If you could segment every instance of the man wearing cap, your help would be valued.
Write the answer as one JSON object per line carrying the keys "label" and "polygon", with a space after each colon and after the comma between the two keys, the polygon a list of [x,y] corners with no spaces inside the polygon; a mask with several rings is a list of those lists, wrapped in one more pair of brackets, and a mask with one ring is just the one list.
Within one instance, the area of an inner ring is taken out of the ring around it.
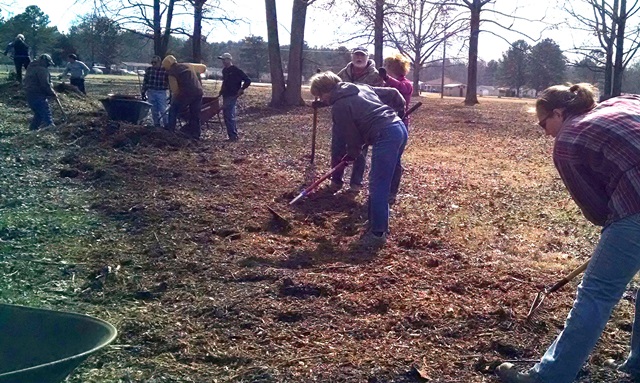
{"label": "man wearing cap", "polygon": [[48,68],[54,64],[51,58],[48,54],[42,54],[39,58],[33,61],[29,66],[26,72],[23,85],[26,94],[27,102],[34,115],[29,127],[30,130],[36,130],[43,124],[47,127],[54,127],[51,110],[47,102],[47,98],[58,98],[51,85],[50,73]]}
{"label": "man wearing cap", "polygon": [[178,113],[188,108],[189,124],[182,128],[182,132],[194,139],[199,139],[201,135],[201,125],[200,116],[202,104],[203,89],[199,73],[204,73],[206,66],[201,64],[178,63],[176,58],[171,55],[167,55],[162,62],[162,66],[166,71],[169,77],[169,84],[171,91],[171,105],[169,109],[168,125],[167,129],[171,131],[175,130]]}
{"label": "man wearing cap", "polygon": [[86,64],[79,60],[75,54],[69,54],[67,58],[68,63],[63,73],[58,78],[64,78],[68,74],[70,74],[70,84],[75,86],[84,94],[86,94],[85,87],[85,78],[90,72],[90,70]]}
{"label": "man wearing cap", "polygon": [[148,102],[152,105],[151,110],[152,119],[155,127],[168,127],[168,119],[166,111],[167,105],[167,91],[169,87],[169,82],[168,75],[165,69],[161,66],[162,60],[159,56],[154,56],[151,61],[152,66],[148,67],[145,71],[141,92],[143,99],[148,98]]}
{"label": "man wearing cap", "polygon": [[230,141],[238,141],[238,136],[236,118],[236,108],[237,98],[243,94],[245,89],[250,86],[251,81],[247,75],[239,68],[232,64],[232,57],[230,53],[224,53],[217,58],[222,59],[223,68],[222,72],[223,80],[219,94],[223,99],[223,115],[228,135]]}
{"label": "man wearing cap", "polygon": [[[368,57],[368,51],[362,47],[358,47],[352,50],[351,58],[351,62],[336,74],[345,82],[360,84],[364,84],[377,87],[382,87],[384,83],[376,68],[375,62]],[[332,129],[331,154],[331,166],[333,167],[340,163],[346,152],[346,143],[342,129],[333,124]],[[350,182],[350,190],[354,192],[359,192],[362,188],[362,183],[366,166],[367,147],[365,147],[362,152],[355,160],[353,164]],[[332,174],[329,192],[336,192],[342,188],[343,184],[344,167]]]}
{"label": "man wearing cap", "polygon": [[26,70],[30,62],[29,51],[29,46],[25,42],[24,35],[18,34],[13,42],[9,43],[4,51],[5,57],[11,49],[13,52],[13,58],[18,82],[22,82],[22,67]]}

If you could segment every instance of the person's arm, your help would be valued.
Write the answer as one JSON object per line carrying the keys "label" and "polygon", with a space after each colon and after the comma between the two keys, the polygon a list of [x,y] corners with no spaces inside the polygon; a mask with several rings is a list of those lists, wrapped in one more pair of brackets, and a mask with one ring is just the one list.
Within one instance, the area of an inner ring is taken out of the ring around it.
{"label": "person's arm", "polygon": [[244,94],[244,90],[248,88],[250,86],[251,82],[250,78],[247,76],[245,72],[239,69],[238,68],[238,73],[242,81],[242,85],[240,91],[239,89],[238,95],[240,95]]}
{"label": "person's arm", "polygon": [[41,70],[37,72],[37,81],[39,86],[48,97],[51,97],[56,98],[57,96],[52,87],[52,85],[50,79],[50,74],[47,72],[49,71]]}
{"label": "person's arm", "polygon": [[386,78],[384,81],[386,85],[396,89],[402,94],[411,94],[413,90],[413,86],[410,82],[406,82],[400,81],[390,76],[386,76]]}
{"label": "person's arm", "polygon": [[78,61],[78,62],[81,66],[82,72],[82,78],[86,77],[90,72],[90,68],[83,62],[82,61]]}
{"label": "person's arm", "polygon": [[4,52],[5,57],[12,48],[13,48],[13,44],[15,43],[12,42],[8,44]]}
{"label": "person's arm", "polygon": [[148,88],[150,79],[150,68],[147,68],[145,71],[143,78],[141,93],[143,97],[144,96]]}
{"label": "person's arm", "polygon": [[[577,161],[566,158],[554,151],[554,163],[561,177],[571,196],[586,218],[595,225],[604,226],[607,220],[609,213],[606,185],[599,181],[601,177],[595,174],[588,166]],[[563,145],[563,143],[557,143],[556,145]]]}
{"label": "person's arm", "polygon": [[344,103],[332,105],[332,114],[333,124],[342,131],[346,145],[347,153],[348,156],[355,159],[362,153],[362,148],[364,144],[364,140],[360,134],[351,116],[351,112],[348,105]]}

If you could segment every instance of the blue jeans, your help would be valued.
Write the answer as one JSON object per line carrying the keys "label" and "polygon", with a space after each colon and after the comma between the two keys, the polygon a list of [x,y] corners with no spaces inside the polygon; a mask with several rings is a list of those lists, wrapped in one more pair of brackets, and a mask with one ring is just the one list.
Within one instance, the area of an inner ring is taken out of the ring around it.
{"label": "blue jeans", "polygon": [[408,134],[406,128],[403,123],[399,121],[388,126],[382,130],[372,146],[371,166],[369,186],[369,216],[370,228],[372,232],[381,232],[385,233],[389,231],[389,206],[388,202],[392,181],[397,170],[401,165],[401,158],[408,138]]}
{"label": "blue jeans", "polygon": [[[332,127],[331,148],[331,166],[332,168],[336,166],[346,154],[346,143],[343,130],[339,128],[334,124]],[[351,185],[357,185],[361,187],[366,166],[366,156],[369,148],[365,146],[360,155],[355,160],[353,164],[350,182]],[[343,181],[344,168],[343,168],[333,173],[331,177],[332,183],[342,185]]]}
{"label": "blue jeans", "polygon": [[51,125],[55,124],[53,122],[52,113],[48,103],[46,97],[41,95],[33,96],[27,95],[27,102],[34,114],[29,127],[30,130],[36,130],[44,123],[45,126]]}
{"label": "blue jeans", "polygon": [[72,77],[71,79],[70,77],[70,84],[75,86],[84,94],[86,94],[85,86],[85,82],[84,78],[77,78]]}
{"label": "blue jeans", "polygon": [[237,127],[236,120],[236,112],[237,96],[223,96],[223,104],[222,106],[223,116],[229,139],[237,139],[238,137]]}
{"label": "blue jeans", "polygon": [[199,139],[201,135],[201,125],[200,116],[202,105],[202,94],[194,94],[185,99],[180,98],[178,99],[173,99],[169,109],[169,113],[167,129],[171,131],[174,131],[177,124],[177,118],[179,113],[185,113],[188,118],[188,124],[184,126],[181,130],[184,133],[195,139]]}
{"label": "blue jeans", "polygon": [[163,126],[164,127],[168,127],[168,113],[166,112],[167,106],[167,90],[162,90],[148,89],[147,92],[148,101],[151,105],[151,114],[154,126],[159,127]]}
{"label": "blue jeans", "polygon": [[[579,286],[573,306],[566,320],[564,329],[550,346],[540,361],[530,371],[532,375],[542,382],[549,383],[569,383],[574,381],[579,371],[597,342],[609,319],[614,306],[619,302],[628,284],[640,269],[640,214],[636,214],[612,223],[604,228],[599,242]],[[636,313],[631,340],[631,350],[626,362],[627,370],[640,372],[640,320],[639,316],[640,296],[636,300]]]}

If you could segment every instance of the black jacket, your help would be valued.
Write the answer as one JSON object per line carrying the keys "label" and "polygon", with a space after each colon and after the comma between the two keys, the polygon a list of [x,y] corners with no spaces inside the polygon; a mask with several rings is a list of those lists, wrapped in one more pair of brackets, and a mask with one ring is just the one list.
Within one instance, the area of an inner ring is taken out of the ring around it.
{"label": "black jacket", "polygon": [[23,41],[19,39],[15,39],[12,43],[8,44],[7,48],[5,50],[5,56],[12,48],[14,52],[14,58],[21,57],[29,57],[29,46]]}
{"label": "black jacket", "polygon": [[239,90],[248,88],[251,82],[248,76],[241,70],[237,67],[233,65],[222,69],[223,80],[222,85],[220,91],[220,95],[224,97],[233,96],[237,96]]}

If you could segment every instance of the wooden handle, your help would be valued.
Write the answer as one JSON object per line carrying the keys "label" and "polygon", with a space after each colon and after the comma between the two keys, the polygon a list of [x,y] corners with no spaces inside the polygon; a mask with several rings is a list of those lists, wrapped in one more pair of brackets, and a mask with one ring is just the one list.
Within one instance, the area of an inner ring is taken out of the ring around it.
{"label": "wooden handle", "polygon": [[551,287],[547,292],[547,293],[551,293],[556,291],[565,285],[586,269],[588,265],[590,260],[587,260],[569,274],[563,278]]}

